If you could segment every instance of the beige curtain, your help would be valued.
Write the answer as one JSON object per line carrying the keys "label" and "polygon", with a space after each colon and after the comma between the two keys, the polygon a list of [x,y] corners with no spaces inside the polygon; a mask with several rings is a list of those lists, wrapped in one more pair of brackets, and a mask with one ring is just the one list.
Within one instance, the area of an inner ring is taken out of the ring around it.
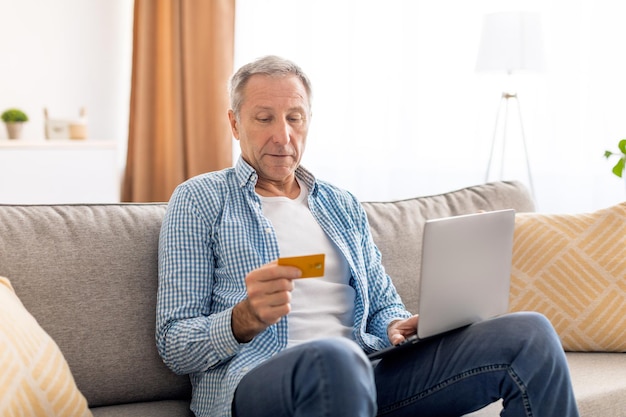
{"label": "beige curtain", "polygon": [[205,172],[221,169],[232,165],[232,139],[227,117],[228,104],[227,83],[233,69],[235,0],[135,0],[134,17],[132,77],[127,164],[122,189],[122,201],[135,202],[166,202],[176,186],[192,176]]}

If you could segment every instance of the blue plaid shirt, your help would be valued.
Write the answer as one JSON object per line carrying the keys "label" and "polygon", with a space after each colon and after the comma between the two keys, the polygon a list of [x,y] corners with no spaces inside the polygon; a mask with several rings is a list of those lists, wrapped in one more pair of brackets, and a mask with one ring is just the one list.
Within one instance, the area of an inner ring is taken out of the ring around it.
{"label": "blue plaid shirt", "polygon": [[[263,216],[260,199],[255,192],[257,173],[240,157],[235,167],[195,177],[178,186],[169,202],[161,230],[159,246],[159,281],[157,305],[157,347],[165,363],[177,374],[190,374],[193,390],[192,409],[197,416],[230,416],[233,394],[241,378],[250,370],[287,347],[288,317],[271,326],[248,343],[238,344],[231,329],[231,309],[246,297],[245,277],[248,272],[276,259],[280,255],[276,236],[271,223]],[[382,265],[380,253],[373,241],[364,210],[354,196],[325,182],[317,180],[304,167],[299,167],[295,174],[309,189],[308,203],[313,216],[346,258],[351,272],[350,284],[356,291],[353,338],[367,352],[388,346],[387,327],[392,319],[410,317]]]}

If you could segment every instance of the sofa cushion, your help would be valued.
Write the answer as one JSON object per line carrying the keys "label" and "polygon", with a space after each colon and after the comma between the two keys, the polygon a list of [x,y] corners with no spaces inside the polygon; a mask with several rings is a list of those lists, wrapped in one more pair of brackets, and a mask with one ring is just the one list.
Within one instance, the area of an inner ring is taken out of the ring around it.
{"label": "sofa cushion", "polygon": [[188,376],[177,376],[164,365],[156,349],[155,337],[158,237],[166,204],[92,204],[88,205],[0,205],[0,275],[9,276],[16,292],[26,307],[61,348],[73,373],[76,383],[91,407],[132,402],[189,399],[191,390]]}
{"label": "sofa cushion", "polygon": [[514,241],[510,309],[514,311],[531,310],[541,312],[550,319],[560,337],[566,351],[605,351],[626,352],[626,259],[624,252],[626,245],[626,202],[587,214],[549,214],[527,213],[517,215]]}
{"label": "sofa cushion", "polygon": [[114,405],[110,406],[98,407],[92,409],[93,417],[195,417],[190,408],[189,402],[181,400],[168,400],[162,401],[146,402]]}
{"label": "sofa cushion", "polygon": [[0,416],[26,415],[46,417],[86,417],[91,416],[86,399],[78,389],[65,358],[54,341],[39,325],[32,315],[28,312],[14,292],[8,279],[0,276],[0,371],[0,395]]}
{"label": "sofa cushion", "polygon": [[622,353],[597,353],[567,352],[567,356],[574,390],[581,417],[593,416],[612,417],[622,417],[626,415],[626,360],[626,355]]}
{"label": "sofa cushion", "polygon": [[521,182],[495,182],[469,187],[439,195],[421,197],[392,202],[367,202],[363,203],[371,228],[373,237],[382,254],[382,262],[387,272],[391,277],[409,311],[417,312],[421,258],[422,234],[424,222],[428,219],[472,213],[482,210],[487,211],[513,208],[518,212],[534,211],[534,204],[528,190]]}

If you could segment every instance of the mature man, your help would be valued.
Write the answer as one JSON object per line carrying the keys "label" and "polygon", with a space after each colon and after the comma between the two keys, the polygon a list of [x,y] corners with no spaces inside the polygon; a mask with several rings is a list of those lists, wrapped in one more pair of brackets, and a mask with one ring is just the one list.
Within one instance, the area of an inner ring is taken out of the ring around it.
{"label": "mature man", "polygon": [[[240,144],[241,157],[233,168],[197,176],[180,185],[172,195],[162,227],[159,251],[159,286],[157,312],[157,346],[166,364],[177,373],[190,375],[193,388],[192,411],[198,416],[276,417],[287,416],[461,416],[503,397],[505,409],[503,416],[573,417],[578,415],[566,363],[557,335],[546,318],[534,313],[503,315],[427,341],[372,364],[365,354],[399,342],[416,332],[418,317],[407,312],[381,262],[381,257],[370,233],[365,213],[353,195],[316,178],[300,164],[311,119],[311,83],[301,69],[290,61],[269,55],[244,66],[231,79],[229,118],[233,134]],[[323,278],[300,279],[300,269],[276,263],[278,257],[326,253],[326,269]]]}

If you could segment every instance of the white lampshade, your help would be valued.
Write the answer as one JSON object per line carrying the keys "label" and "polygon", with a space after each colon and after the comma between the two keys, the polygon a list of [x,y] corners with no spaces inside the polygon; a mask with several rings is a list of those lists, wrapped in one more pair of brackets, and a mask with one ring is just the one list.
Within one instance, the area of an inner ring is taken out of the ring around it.
{"label": "white lampshade", "polygon": [[541,18],[538,13],[526,12],[502,12],[485,15],[483,23],[483,29],[476,67],[476,71],[505,71],[509,74],[518,71],[543,71],[545,64],[541,24]]}

